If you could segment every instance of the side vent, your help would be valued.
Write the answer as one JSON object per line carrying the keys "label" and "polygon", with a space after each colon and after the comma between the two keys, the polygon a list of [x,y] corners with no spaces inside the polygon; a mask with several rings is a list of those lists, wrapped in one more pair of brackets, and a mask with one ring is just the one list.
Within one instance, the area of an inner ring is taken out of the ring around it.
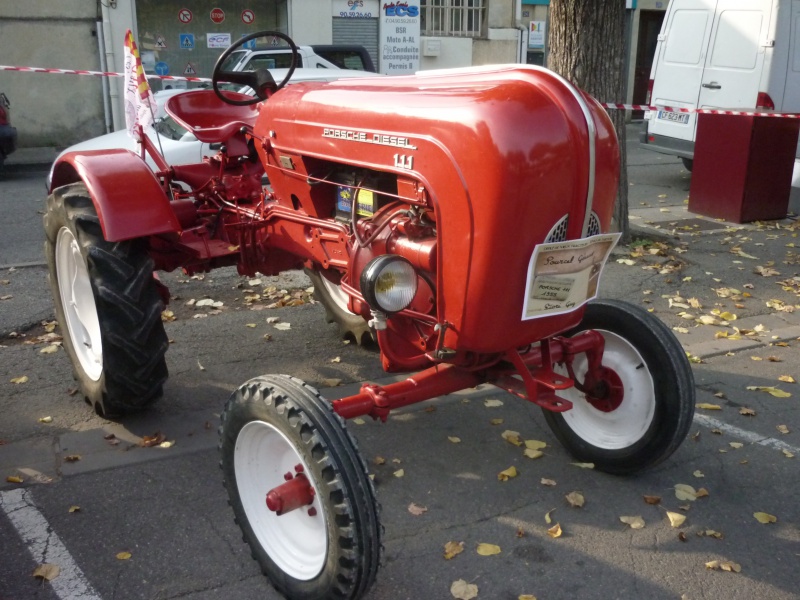
{"label": "side vent", "polygon": [[549,233],[545,240],[545,243],[565,242],[567,238],[568,215],[564,215],[554,226]]}

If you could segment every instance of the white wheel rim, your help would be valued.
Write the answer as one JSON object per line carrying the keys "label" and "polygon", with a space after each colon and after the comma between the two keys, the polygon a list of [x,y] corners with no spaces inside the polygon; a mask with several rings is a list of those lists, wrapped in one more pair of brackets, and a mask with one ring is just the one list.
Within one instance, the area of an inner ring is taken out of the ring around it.
{"label": "white wheel rim", "polygon": [[[602,365],[616,372],[623,386],[623,398],[621,403],[614,411],[604,412],[594,407],[586,400],[585,395],[574,388],[562,391],[561,395],[573,403],[573,408],[562,413],[564,421],[578,437],[593,446],[607,450],[618,450],[628,448],[641,440],[648,430],[653,420],[656,404],[654,383],[645,362],[638,350],[625,339],[614,333],[604,330],[596,329],[606,339]],[[575,357],[573,368],[578,381],[583,381],[587,368],[586,354],[580,354]],[[566,369],[561,365],[555,369],[562,374],[566,374]]]}
{"label": "white wheel rim", "polygon": [[319,276],[325,289],[330,297],[339,309],[350,315],[355,315],[348,309],[349,297],[342,289],[340,285],[335,284],[327,279],[324,275],[320,274]]}
{"label": "white wheel rim", "polygon": [[[319,499],[319,491],[306,463],[291,442],[279,429],[263,421],[251,421],[242,428],[237,437],[234,453],[234,465],[238,492],[249,524],[263,549],[281,570],[293,578],[304,581],[312,579],[321,572],[327,559],[327,525],[325,515]],[[269,491],[285,482],[283,475],[288,472],[294,474],[297,464],[301,464],[315,492],[313,503],[280,516],[266,507],[266,496]],[[308,510],[313,507],[317,514],[309,517]]]}
{"label": "white wheel rim", "polygon": [[64,227],[59,230],[56,242],[55,255],[56,277],[65,319],[65,326],[73,348],[82,369],[91,380],[98,381],[103,373],[102,343],[99,318],[87,268],[76,239],[68,228]]}

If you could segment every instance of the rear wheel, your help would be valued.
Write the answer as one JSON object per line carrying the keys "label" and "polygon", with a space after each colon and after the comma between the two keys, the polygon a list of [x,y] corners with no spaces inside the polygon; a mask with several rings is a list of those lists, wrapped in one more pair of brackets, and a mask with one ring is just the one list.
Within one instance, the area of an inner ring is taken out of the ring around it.
{"label": "rear wheel", "polygon": [[161,318],[163,306],[153,276],[153,263],[144,240],[134,240],[112,243],[104,240],[96,211],[84,184],[73,184],[58,189],[48,197],[44,222],[46,236],[45,253],[49,269],[49,280],[58,322],[63,332],[64,347],[72,363],[74,375],[86,399],[101,416],[116,416],[144,409],[161,396],[163,384],[168,375],[165,358],[168,342]]}
{"label": "rear wheel", "polygon": [[373,334],[366,320],[348,309],[348,297],[337,283],[335,283],[321,272],[309,269],[305,270],[314,287],[314,297],[325,309],[327,322],[336,324],[343,339],[352,339],[361,346],[364,341],[371,341]]}
{"label": "rear wheel", "polygon": [[[695,392],[691,367],[680,344],[669,329],[658,319],[636,306],[616,300],[598,300],[588,304],[583,321],[565,337],[572,337],[590,329],[601,333],[605,342],[602,365],[606,370],[604,392],[591,397],[574,388],[559,393],[573,403],[573,408],[562,413],[544,410],[545,419],[561,443],[580,461],[591,462],[600,470],[620,474],[630,474],[656,465],[672,454],[684,439],[691,425],[695,402]],[[586,354],[576,355],[572,364],[578,382],[583,381],[587,368]],[[562,364],[555,369],[565,375],[566,368]]]}
{"label": "rear wheel", "polygon": [[373,486],[355,442],[347,431],[344,422],[318,392],[298,379],[283,375],[270,375],[249,380],[233,393],[223,412],[220,433],[221,466],[234,515],[253,556],[277,590],[288,598],[297,600],[358,599],[372,586],[378,569],[381,549],[381,531]]}
{"label": "rear wheel", "polygon": [[685,169],[690,172],[692,172],[693,166],[693,159],[682,157],[681,159]]}

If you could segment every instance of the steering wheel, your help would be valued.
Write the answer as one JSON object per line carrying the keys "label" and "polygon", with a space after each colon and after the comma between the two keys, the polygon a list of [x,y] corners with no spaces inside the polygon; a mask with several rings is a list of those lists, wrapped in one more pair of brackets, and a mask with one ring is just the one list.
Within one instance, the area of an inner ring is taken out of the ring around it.
{"label": "steering wheel", "polygon": [[[212,86],[215,93],[223,102],[238,106],[247,106],[266,100],[269,96],[285,86],[294,72],[298,61],[298,48],[290,37],[280,32],[272,31],[260,31],[243,37],[227,48],[217,60],[212,73]],[[268,69],[260,68],[253,71],[222,71],[221,68],[226,59],[236,50],[251,40],[269,36],[276,37],[287,42],[292,52],[291,64],[287,74],[280,83],[276,83]],[[221,82],[225,82],[249,86],[255,91],[256,97],[246,100],[236,100],[223,94],[217,85]]]}

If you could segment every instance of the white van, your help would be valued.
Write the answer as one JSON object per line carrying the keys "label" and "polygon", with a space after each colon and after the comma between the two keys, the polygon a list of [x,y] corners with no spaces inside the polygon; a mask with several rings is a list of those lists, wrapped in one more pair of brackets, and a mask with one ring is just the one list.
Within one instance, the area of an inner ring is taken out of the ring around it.
{"label": "white van", "polygon": [[[670,0],[657,44],[649,85],[648,105],[679,108],[740,109],[774,109],[779,112],[800,112],[800,46],[797,41],[800,24],[800,0]],[[680,157],[689,171],[692,166],[697,120],[697,114],[659,111],[646,112],[640,142],[644,148]]]}

